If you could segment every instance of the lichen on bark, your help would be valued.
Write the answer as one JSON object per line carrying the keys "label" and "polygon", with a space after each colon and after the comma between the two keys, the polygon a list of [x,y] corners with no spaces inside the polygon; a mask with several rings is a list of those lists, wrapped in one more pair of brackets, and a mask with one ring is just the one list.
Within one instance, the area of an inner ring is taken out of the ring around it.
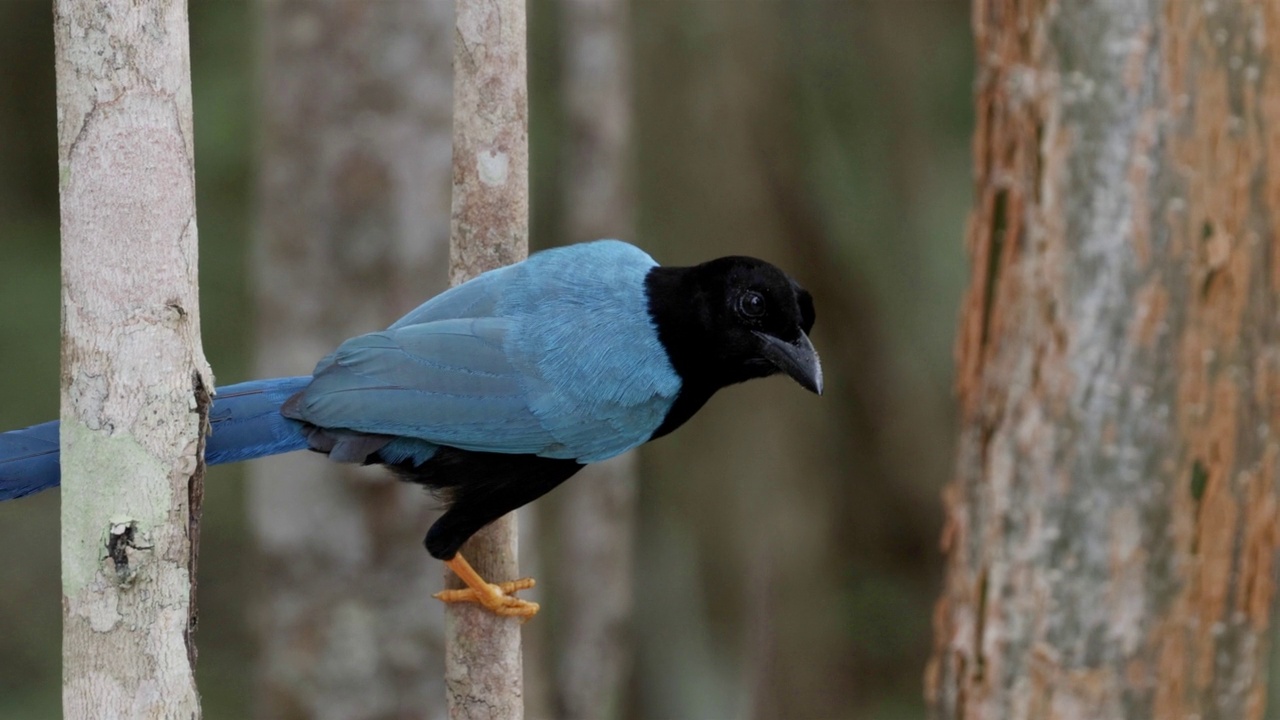
{"label": "lichen on bark", "polygon": [[208,388],[214,384],[200,346],[191,102],[185,1],[175,0],[136,2],[59,0],[55,5],[55,24],[62,251],[62,345],[61,446],[63,583],[63,710],[68,717],[199,717],[200,710],[193,672],[195,542],[203,473],[201,434],[207,428]]}
{"label": "lichen on bark", "polygon": [[984,0],[973,7],[979,60],[978,121],[974,144],[978,200],[967,233],[973,272],[958,345],[962,428],[956,479],[946,493],[948,579],[935,616],[936,644],[926,687],[937,717],[1263,717],[1274,563],[1280,393],[1275,392],[1280,356],[1273,193],[1280,169],[1265,141],[1280,123],[1266,90],[1277,81],[1261,70],[1277,62],[1276,10],[1262,2],[1189,3],[1172,0],[1091,3]]}

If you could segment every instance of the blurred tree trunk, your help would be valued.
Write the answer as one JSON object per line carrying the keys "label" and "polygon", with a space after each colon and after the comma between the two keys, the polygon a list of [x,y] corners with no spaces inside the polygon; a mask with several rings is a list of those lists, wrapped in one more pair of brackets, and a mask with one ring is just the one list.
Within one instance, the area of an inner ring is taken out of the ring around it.
{"label": "blurred tree trunk", "polygon": [[[262,144],[259,181],[262,238],[254,261],[259,309],[259,374],[270,376],[309,372],[316,361],[350,336],[378,329],[443,288],[447,265],[451,109],[450,47],[453,28],[451,3],[388,0],[362,3],[263,2]],[[256,462],[251,469],[250,510],[264,565],[265,590],[254,620],[262,648],[256,713],[260,718],[420,718],[444,716],[442,615],[429,596],[441,586],[436,564],[423,550],[422,539],[434,517],[432,501],[420,488],[391,481],[382,470],[339,466],[314,455],[298,454]]]}
{"label": "blurred tree trunk", "polygon": [[200,345],[191,93],[185,0],[59,1],[55,3],[56,62],[62,246],[62,436],[63,712],[70,718],[199,718],[201,710],[194,680],[195,569],[204,464],[202,450],[212,378]]}
{"label": "blurred tree trunk", "polygon": [[[633,547],[636,505],[637,459],[633,452],[588,467],[560,490],[559,549],[557,560],[556,686],[557,718],[603,720],[622,714],[626,675],[631,665],[630,621],[632,601]],[[560,5],[564,51],[563,87],[567,127],[565,170],[566,239],[574,243],[608,237],[632,239],[634,208],[631,171],[631,97],[628,4],[622,0],[570,0]]]}
{"label": "blurred tree trunk", "polygon": [[[456,31],[454,35],[454,105],[450,267],[450,282],[460,284],[484,272],[523,260],[527,256],[529,227],[529,170],[526,18],[524,0],[457,0]],[[449,717],[482,720],[518,720],[524,713],[520,620],[496,615],[474,603],[446,604],[445,671]],[[479,531],[459,551],[486,581],[496,582],[518,578],[516,512],[511,512]],[[450,571],[445,582],[451,589],[464,586]]]}
{"label": "blurred tree trunk", "polygon": [[956,480],[946,493],[949,576],[936,612],[936,651],[927,676],[927,692],[940,718],[1264,718],[1277,548],[1277,482],[1280,478],[1280,255],[1274,215],[1280,201],[1280,156],[1275,153],[1280,117],[1280,4],[1242,0],[1206,4],[1167,0],[1102,3],[985,0],[974,5],[979,74],[974,148],[978,197],[967,235],[973,275],[961,322],[959,388],[963,417]]}

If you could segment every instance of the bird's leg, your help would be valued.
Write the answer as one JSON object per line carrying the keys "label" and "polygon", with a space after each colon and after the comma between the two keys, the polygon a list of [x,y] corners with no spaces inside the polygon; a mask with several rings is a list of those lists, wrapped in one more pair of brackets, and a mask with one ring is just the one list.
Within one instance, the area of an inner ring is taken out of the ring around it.
{"label": "bird's leg", "polygon": [[522,617],[526,620],[533,617],[539,610],[539,604],[515,597],[513,593],[536,586],[533,578],[526,578],[494,584],[486,582],[472,567],[459,552],[453,558],[443,562],[469,587],[461,589],[444,590],[432,596],[444,602],[476,602],[497,615]]}

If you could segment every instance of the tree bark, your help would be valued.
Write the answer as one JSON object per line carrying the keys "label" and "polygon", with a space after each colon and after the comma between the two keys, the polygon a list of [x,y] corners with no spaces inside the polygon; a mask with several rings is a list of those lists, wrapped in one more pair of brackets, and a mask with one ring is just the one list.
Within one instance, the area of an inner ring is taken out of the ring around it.
{"label": "tree bark", "polygon": [[[447,268],[451,106],[450,41],[454,22],[450,3],[397,0],[358,3],[271,2],[263,2],[262,155],[259,178],[261,239],[255,259],[259,315],[258,372],[267,376],[304,373],[346,338],[381,328],[445,287]],[[250,470],[249,509],[263,564],[265,589],[254,616],[261,652],[255,713],[262,718],[398,719],[444,717],[443,618],[429,596],[443,586],[421,542],[435,516],[433,500],[418,487],[396,482],[381,470],[337,465],[317,456],[295,454],[255,462]]]}
{"label": "tree bark", "polygon": [[[453,182],[450,281],[456,285],[488,270],[523,260],[528,250],[528,116],[525,6],[523,0],[458,0],[454,52]],[[475,604],[459,603],[446,605],[446,678],[449,713],[452,718],[510,719],[523,717],[523,683],[519,620],[497,616]],[[486,581],[495,582],[517,578],[517,525],[514,511],[483,529],[464,545],[461,552]],[[449,587],[463,587],[450,572],[446,581]]]}
{"label": "tree bark", "polygon": [[57,0],[55,20],[62,247],[62,440],[63,711],[71,718],[199,718],[200,704],[194,681],[195,569],[210,372],[200,347],[191,91],[185,0]]}
{"label": "tree bark", "polygon": [[967,235],[973,275],[962,315],[958,355],[962,426],[956,480],[946,493],[948,578],[936,611],[936,645],[926,687],[938,718],[1264,718],[1277,543],[1277,482],[1280,478],[1280,254],[1274,214],[1280,205],[1280,101],[1280,6],[1265,1],[1237,0],[1208,4],[1161,0],[1102,3],[983,0],[973,7],[979,69],[975,142],[977,200]]}
{"label": "tree bark", "polygon": [[[555,565],[558,572],[556,688],[557,716],[565,719],[601,720],[622,714],[626,678],[632,662],[629,635],[632,604],[633,561],[638,463],[634,452],[588,467],[559,491],[560,552]],[[564,95],[568,136],[565,140],[566,237],[571,243],[610,237],[628,238],[634,230],[634,195],[632,189],[629,6],[620,0],[570,0],[560,6],[564,44]]]}

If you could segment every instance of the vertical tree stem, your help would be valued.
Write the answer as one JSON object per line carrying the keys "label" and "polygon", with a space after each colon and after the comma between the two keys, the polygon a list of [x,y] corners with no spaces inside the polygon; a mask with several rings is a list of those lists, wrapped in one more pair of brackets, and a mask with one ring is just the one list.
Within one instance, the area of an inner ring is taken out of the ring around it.
{"label": "vertical tree stem", "polygon": [[200,346],[191,97],[186,0],[56,0],[55,19],[62,248],[62,451],[63,709],[67,718],[199,718],[200,708],[193,673],[195,546],[204,466],[202,448],[212,379]]}
{"label": "vertical tree stem", "polygon": [[[637,486],[637,459],[634,451],[604,463],[592,464],[559,491],[561,553],[557,567],[556,716],[568,719],[601,720],[622,715],[627,673],[631,665],[630,621],[632,608],[633,549]],[[568,0],[560,5],[563,30],[565,107],[568,135],[565,141],[566,240],[577,242],[609,237],[627,238],[633,232],[634,196],[632,188],[629,5],[622,0]]]}
{"label": "vertical tree stem", "polygon": [[[453,188],[450,279],[455,285],[487,270],[522,260],[528,253],[528,173],[526,27],[524,0],[458,0],[455,39]],[[472,604],[450,604],[446,611],[446,685],[451,718],[520,718],[523,714],[523,685],[519,620],[500,617]],[[477,533],[461,551],[487,581],[514,579],[517,573],[515,512],[510,514]],[[461,586],[449,575],[450,587]]]}
{"label": "vertical tree stem", "polygon": [[[257,371],[263,376],[298,375],[348,337],[378,329],[445,287],[447,280],[453,9],[448,2],[397,0],[355,3],[261,1],[259,232],[254,265],[258,313]],[[422,537],[436,515],[434,501],[418,487],[396,481],[384,470],[330,462],[313,453],[295,453],[258,460],[248,467],[248,509],[263,571],[253,620],[259,647],[254,711],[263,720],[291,717],[382,720],[444,717],[443,617],[420,599],[442,587],[436,563],[423,551]]]}

